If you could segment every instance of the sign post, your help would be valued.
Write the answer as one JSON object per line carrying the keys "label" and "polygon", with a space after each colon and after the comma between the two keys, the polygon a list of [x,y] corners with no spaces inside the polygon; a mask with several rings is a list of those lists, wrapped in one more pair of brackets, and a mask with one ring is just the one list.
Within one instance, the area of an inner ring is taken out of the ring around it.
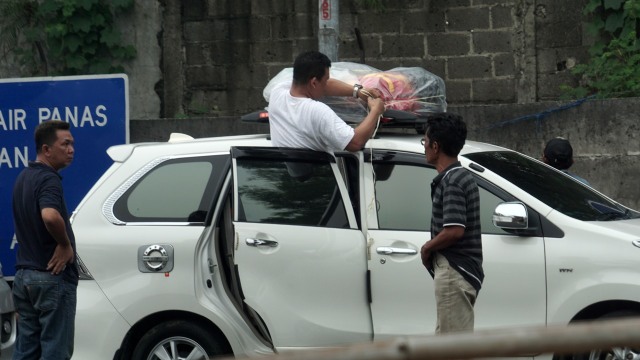
{"label": "sign post", "polygon": [[333,62],[338,61],[339,37],[339,0],[319,0],[319,51],[325,54]]}
{"label": "sign post", "polygon": [[75,142],[75,151],[74,160],[68,168],[61,170],[67,207],[72,212],[86,193],[112,162],[105,152],[110,146],[129,142],[128,80],[125,74],[108,75],[34,78],[0,79],[0,261],[5,277],[12,279],[15,272],[15,251],[17,244],[15,239],[12,209],[12,191],[14,182],[19,173],[35,158],[34,130],[39,123],[50,120],[60,120],[70,123]]}

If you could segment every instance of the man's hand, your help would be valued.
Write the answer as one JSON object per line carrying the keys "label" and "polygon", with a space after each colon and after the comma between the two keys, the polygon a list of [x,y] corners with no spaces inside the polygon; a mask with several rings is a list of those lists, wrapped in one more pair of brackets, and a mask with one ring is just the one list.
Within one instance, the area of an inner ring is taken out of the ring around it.
{"label": "man's hand", "polygon": [[421,252],[420,250],[423,267],[424,265],[428,270],[429,266],[428,266],[430,263],[431,251],[428,249],[426,244],[424,244],[421,248]]}
{"label": "man's hand", "polygon": [[47,266],[47,270],[51,270],[52,274],[56,275],[60,273],[65,269],[67,264],[70,264],[74,262],[74,253],[73,249],[70,244],[68,245],[62,245],[58,244],[55,249],[54,253]]}
{"label": "man's hand", "polygon": [[345,149],[349,151],[359,151],[364,147],[367,141],[371,138],[377,127],[379,117],[385,110],[384,102],[380,99],[368,98],[368,104],[370,111],[364,119],[354,130],[354,135]]}
{"label": "man's hand", "polygon": [[358,95],[361,100],[367,101],[369,97],[378,98],[382,98],[382,93],[379,89],[375,88],[364,88],[359,91]]}
{"label": "man's hand", "polygon": [[382,115],[385,110],[384,100],[377,98],[368,98],[367,100],[369,109],[371,113],[375,114],[377,116]]}
{"label": "man's hand", "polygon": [[57,210],[53,208],[44,208],[41,210],[41,214],[44,224],[48,231],[58,244],[55,249],[54,253],[47,266],[47,270],[51,270],[53,275],[56,275],[63,271],[67,264],[73,263],[74,259],[74,252],[67,234],[64,220]]}

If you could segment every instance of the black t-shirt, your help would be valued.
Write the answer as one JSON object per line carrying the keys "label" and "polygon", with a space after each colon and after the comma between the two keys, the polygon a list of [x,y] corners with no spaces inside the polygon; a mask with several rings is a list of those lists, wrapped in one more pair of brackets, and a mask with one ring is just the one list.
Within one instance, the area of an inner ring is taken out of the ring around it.
{"label": "black t-shirt", "polygon": [[[58,211],[64,220],[68,236],[75,254],[76,250],[75,238],[70,223],[64,198],[61,177],[54,169],[42,163],[30,162],[28,167],[21,172],[16,180],[13,191],[13,211],[15,231],[18,243],[16,259],[16,269],[31,269],[41,271],[47,271],[47,265],[54,253],[57,243],[47,230],[41,215],[41,210],[45,208],[52,208]],[[74,284],[78,284],[78,271],[76,263],[68,264],[62,274],[65,280]]]}
{"label": "black t-shirt", "polygon": [[[461,166],[460,162],[456,162],[435,177],[431,185],[432,191],[433,210],[431,224],[431,236],[434,237],[447,226],[464,226],[464,233],[462,238],[452,245],[436,251],[446,257],[451,266],[457,270],[476,290],[480,290],[484,277],[482,265],[483,258],[482,253],[479,191],[472,174]],[[433,274],[431,267],[429,271]]]}

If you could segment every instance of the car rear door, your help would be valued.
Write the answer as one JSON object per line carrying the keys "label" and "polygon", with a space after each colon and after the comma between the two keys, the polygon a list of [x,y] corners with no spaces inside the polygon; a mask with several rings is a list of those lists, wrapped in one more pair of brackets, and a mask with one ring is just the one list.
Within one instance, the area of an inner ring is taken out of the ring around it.
{"label": "car rear door", "polygon": [[[377,339],[402,335],[416,335],[431,334],[435,331],[436,310],[433,280],[421,263],[420,248],[430,237],[431,206],[430,185],[437,172],[434,168],[426,164],[423,155],[379,150],[371,156],[365,155],[365,160],[371,158],[374,166],[365,166],[365,176],[376,181],[367,183],[366,198],[375,197],[376,207],[367,207],[366,219],[369,224],[371,285],[372,297],[371,307],[375,337]],[[495,186],[477,177],[481,200],[481,219],[485,280],[475,307],[476,315],[475,328],[505,327],[545,323],[546,300],[544,256],[544,240],[542,236],[521,236],[509,234],[493,225],[491,220],[494,208],[499,202],[514,199]]]}
{"label": "car rear door", "polygon": [[269,332],[275,349],[337,345],[370,340],[372,336],[371,322],[366,284],[366,240],[358,227],[351,201],[335,156],[325,153],[306,150],[245,147],[231,148],[234,185],[234,204],[233,208],[235,245],[234,259],[245,304],[261,318]]}

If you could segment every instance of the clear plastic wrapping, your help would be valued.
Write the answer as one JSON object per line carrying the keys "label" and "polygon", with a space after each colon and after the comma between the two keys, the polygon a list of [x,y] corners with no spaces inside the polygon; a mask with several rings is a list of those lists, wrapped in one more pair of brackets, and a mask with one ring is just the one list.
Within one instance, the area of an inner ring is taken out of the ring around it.
{"label": "clear plastic wrapping", "polygon": [[[384,71],[363,64],[347,62],[334,62],[330,69],[330,76],[350,84],[358,83],[367,88],[375,88],[381,91],[387,109],[403,110],[419,114],[426,114],[438,112],[446,112],[447,107],[444,81],[439,77],[420,67],[399,67]],[[366,103],[351,97],[326,97],[320,100],[328,105],[344,120],[348,122],[360,122],[367,114]],[[293,76],[293,68],[285,68],[269,81],[263,92],[264,99],[268,101],[271,90],[276,85],[283,82],[291,83]]]}

